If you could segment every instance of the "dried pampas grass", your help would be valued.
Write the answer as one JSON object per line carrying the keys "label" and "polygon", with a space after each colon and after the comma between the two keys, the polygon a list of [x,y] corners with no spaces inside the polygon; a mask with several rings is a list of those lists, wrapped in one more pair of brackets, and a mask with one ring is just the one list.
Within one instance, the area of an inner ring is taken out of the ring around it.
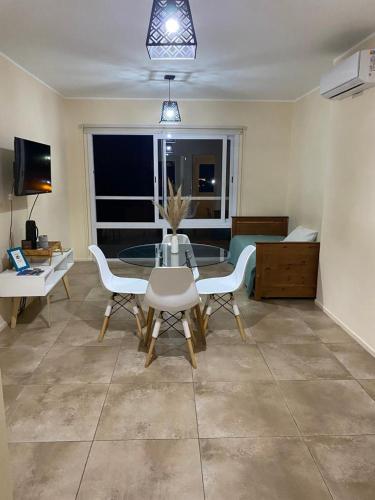
{"label": "dried pampas grass", "polygon": [[155,203],[159,210],[162,217],[170,224],[173,234],[176,234],[178,228],[182,220],[186,217],[188,212],[191,199],[188,197],[182,198],[182,186],[180,186],[176,194],[174,193],[173,186],[169,178],[168,177],[168,181],[169,199],[166,208],[159,204]]}

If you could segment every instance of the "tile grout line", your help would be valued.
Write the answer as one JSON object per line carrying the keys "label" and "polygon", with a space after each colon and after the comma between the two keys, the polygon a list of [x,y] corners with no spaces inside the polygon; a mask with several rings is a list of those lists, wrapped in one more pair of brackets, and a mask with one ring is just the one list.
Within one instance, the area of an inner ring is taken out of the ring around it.
{"label": "tile grout line", "polygon": [[75,497],[75,499],[77,499],[79,494],[83,479],[87,466],[88,462],[95,439],[103,411],[106,403],[112,380],[114,372],[118,362],[119,357],[121,350],[121,346],[120,344],[118,351],[115,363],[114,364],[110,380],[108,386],[100,413],[98,419],[94,434],[92,439],[87,457],[84,466],[80,480]]}
{"label": "tile grout line", "polygon": [[197,431],[198,441],[199,453],[200,461],[201,475],[203,494],[203,498],[206,499],[205,485],[204,483],[203,468],[202,459],[201,446],[199,430],[198,416],[197,412],[196,397],[195,387],[194,376],[193,368],[191,368],[192,372],[192,384],[194,399],[194,406],[196,418]]}
{"label": "tile grout line", "polygon": [[283,392],[279,383],[279,382],[274,375],[263,354],[260,348],[258,347],[260,353],[270,372],[275,383],[287,409],[290,415],[294,422],[297,429],[300,441],[304,446],[308,453],[311,457],[327,491],[330,496],[332,500],[334,500],[333,494],[331,492],[321,470],[313,456],[307,444],[295,418],[288,404],[286,397]]}

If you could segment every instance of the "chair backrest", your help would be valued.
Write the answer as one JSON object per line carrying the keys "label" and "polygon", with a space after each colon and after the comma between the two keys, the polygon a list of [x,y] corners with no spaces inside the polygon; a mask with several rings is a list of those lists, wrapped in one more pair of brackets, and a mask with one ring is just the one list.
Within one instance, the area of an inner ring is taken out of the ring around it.
{"label": "chair backrest", "polygon": [[94,257],[97,263],[101,279],[103,286],[109,290],[111,290],[111,284],[113,276],[114,276],[109,267],[106,259],[104,254],[100,248],[96,245],[90,245],[88,248]]}
{"label": "chair backrest", "polygon": [[199,303],[199,296],[191,270],[186,267],[159,267],[153,269],[150,276],[145,296],[145,302],[151,307],[157,310],[173,313],[190,309]]}
{"label": "chair backrest", "polygon": [[256,249],[254,245],[247,245],[242,251],[239,257],[234,270],[230,276],[234,281],[236,289],[240,288],[244,282],[246,269],[248,262],[250,258]]}
{"label": "chair backrest", "polygon": [[[180,244],[189,244],[190,242],[189,238],[187,235],[178,233],[180,234],[177,234],[178,242]],[[173,235],[172,234],[168,234],[164,236],[162,243],[166,244],[170,244]]]}

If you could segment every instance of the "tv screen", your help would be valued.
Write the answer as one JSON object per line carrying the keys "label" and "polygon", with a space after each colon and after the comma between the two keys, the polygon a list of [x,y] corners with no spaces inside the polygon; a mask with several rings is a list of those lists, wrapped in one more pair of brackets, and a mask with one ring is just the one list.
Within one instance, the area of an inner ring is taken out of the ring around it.
{"label": "tv screen", "polygon": [[51,176],[51,150],[49,145],[39,143],[16,137],[14,141],[15,156],[14,171],[14,192],[17,196],[37,194],[48,193],[52,191]]}

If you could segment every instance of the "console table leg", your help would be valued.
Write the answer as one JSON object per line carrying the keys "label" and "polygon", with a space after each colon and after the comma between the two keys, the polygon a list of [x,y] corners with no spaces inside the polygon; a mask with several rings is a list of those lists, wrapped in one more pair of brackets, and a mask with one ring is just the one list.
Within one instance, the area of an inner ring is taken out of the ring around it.
{"label": "console table leg", "polygon": [[11,319],[11,323],[10,325],[13,330],[16,326],[17,322],[17,318],[19,310],[20,305],[21,297],[13,297],[12,300],[12,306]]}
{"label": "console table leg", "polygon": [[69,285],[69,281],[67,275],[65,275],[62,279],[65,289],[68,299],[71,299],[70,289]]}
{"label": "console table leg", "polygon": [[50,295],[47,295],[46,300],[47,298],[47,318],[48,326],[51,327],[51,319],[50,302]]}

